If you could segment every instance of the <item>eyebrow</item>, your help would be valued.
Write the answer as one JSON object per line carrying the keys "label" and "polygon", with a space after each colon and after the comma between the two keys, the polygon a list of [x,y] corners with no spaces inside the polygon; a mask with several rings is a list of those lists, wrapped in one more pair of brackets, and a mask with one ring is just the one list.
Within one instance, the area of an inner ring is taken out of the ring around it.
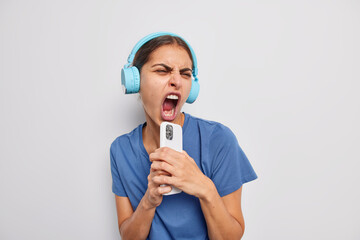
{"label": "eyebrow", "polygon": [[[159,64],[155,64],[151,66],[151,68],[153,67],[160,66],[164,67],[167,71],[172,71],[172,68],[171,67],[167,65],[162,63],[157,63]],[[180,69],[181,74],[182,72],[191,71],[192,73],[192,69],[188,68],[182,68],[184,69]]]}

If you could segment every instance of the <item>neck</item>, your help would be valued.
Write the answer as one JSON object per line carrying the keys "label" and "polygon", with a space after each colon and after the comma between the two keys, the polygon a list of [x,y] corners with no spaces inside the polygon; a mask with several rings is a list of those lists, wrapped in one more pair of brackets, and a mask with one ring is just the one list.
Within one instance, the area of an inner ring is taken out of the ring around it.
{"label": "neck", "polygon": [[[150,117],[146,115],[146,124],[143,128],[142,130],[143,136],[143,143],[145,148],[148,153],[149,154],[153,152],[160,147],[160,125],[153,121]],[[180,113],[179,117],[172,122],[174,123],[183,126],[185,117],[183,113]]]}

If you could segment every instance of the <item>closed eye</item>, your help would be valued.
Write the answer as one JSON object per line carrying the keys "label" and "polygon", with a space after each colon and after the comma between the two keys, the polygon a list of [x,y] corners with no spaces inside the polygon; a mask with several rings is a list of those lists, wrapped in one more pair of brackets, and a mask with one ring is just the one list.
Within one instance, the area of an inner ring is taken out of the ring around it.
{"label": "closed eye", "polygon": [[171,71],[164,69],[158,69],[154,71],[159,74],[164,75],[170,72],[171,72]]}
{"label": "closed eye", "polygon": [[181,74],[189,78],[191,77],[191,74],[189,73],[183,73]]}
{"label": "closed eye", "polygon": [[181,74],[187,78],[191,78],[192,74],[192,73],[191,69],[187,68],[183,69],[180,70],[180,74]]}

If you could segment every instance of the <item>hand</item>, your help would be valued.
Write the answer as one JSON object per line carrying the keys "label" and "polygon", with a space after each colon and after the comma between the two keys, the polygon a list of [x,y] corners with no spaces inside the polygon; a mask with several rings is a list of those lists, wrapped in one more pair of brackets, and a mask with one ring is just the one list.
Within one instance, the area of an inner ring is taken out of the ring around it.
{"label": "hand", "polygon": [[160,187],[160,184],[157,183],[153,181],[154,177],[162,175],[169,175],[168,173],[161,170],[155,170],[151,169],[149,174],[148,177],[148,187],[144,197],[146,201],[149,208],[154,208],[160,205],[162,201],[163,197],[162,195],[171,191],[171,187],[169,186],[164,186]]}
{"label": "hand", "polygon": [[165,184],[174,186],[191,195],[193,195],[199,198],[206,196],[207,192],[213,188],[214,186],[211,180],[201,172],[194,160],[184,151],[178,152],[170,148],[164,147],[156,150],[150,154],[150,160],[152,163],[151,167],[151,171],[162,171],[171,175],[158,174],[153,176],[152,181],[158,185]]}

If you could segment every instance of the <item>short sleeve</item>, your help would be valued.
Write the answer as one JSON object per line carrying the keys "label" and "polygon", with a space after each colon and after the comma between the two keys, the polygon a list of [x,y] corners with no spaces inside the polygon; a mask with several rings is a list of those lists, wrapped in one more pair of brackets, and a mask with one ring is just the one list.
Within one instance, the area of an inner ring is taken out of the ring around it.
{"label": "short sleeve", "polygon": [[222,125],[213,133],[210,142],[210,149],[213,163],[212,166],[212,171],[211,178],[217,189],[220,196],[222,197],[231,193],[237,190],[245,183],[256,179],[257,176],[247,157],[239,145],[235,135],[234,135],[230,129]]}
{"label": "short sleeve", "polygon": [[113,193],[119,196],[122,196],[127,197],[127,195],[125,191],[120,177],[116,156],[116,150],[117,150],[113,143],[110,148],[110,155],[111,165],[112,183],[112,189]]}

